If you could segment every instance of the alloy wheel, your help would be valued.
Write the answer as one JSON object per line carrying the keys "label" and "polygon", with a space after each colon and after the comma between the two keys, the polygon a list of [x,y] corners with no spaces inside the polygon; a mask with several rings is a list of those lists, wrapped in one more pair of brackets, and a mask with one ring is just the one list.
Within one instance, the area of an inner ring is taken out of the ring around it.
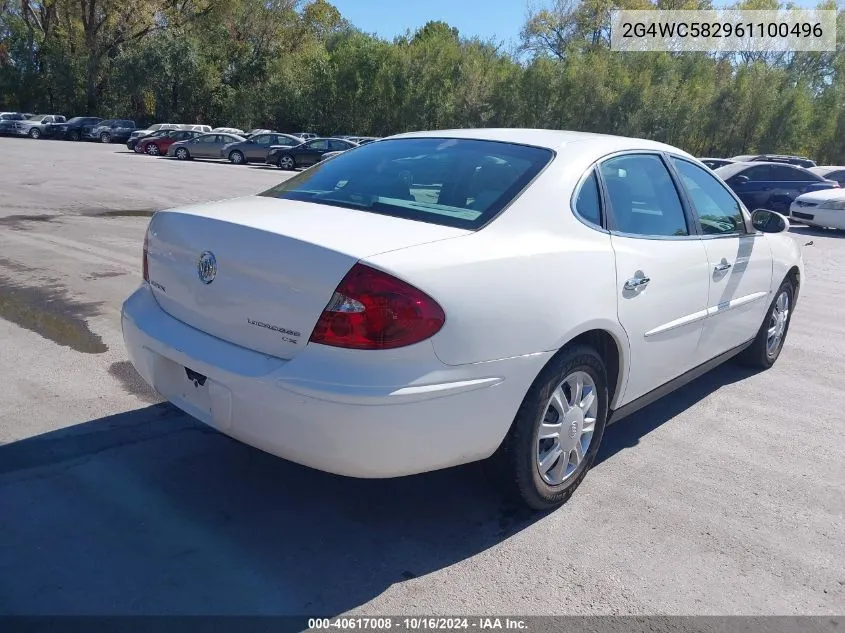
{"label": "alloy wheel", "polygon": [[594,434],[599,404],[595,382],[587,372],[575,371],[565,377],[553,392],[540,422],[535,453],[535,464],[542,479],[551,486],[561,485],[575,473],[587,454]]}
{"label": "alloy wheel", "polygon": [[766,351],[770,358],[776,354],[783,340],[788,321],[790,304],[789,295],[785,290],[782,290],[776,300],[769,321],[769,326],[767,332]]}

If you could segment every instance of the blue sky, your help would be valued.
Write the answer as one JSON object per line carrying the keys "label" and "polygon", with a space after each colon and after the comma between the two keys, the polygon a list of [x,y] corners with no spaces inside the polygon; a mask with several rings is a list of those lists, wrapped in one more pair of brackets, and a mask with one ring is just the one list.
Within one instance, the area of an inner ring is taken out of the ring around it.
{"label": "blue sky", "polygon": [[[491,37],[502,42],[517,44],[520,30],[526,19],[528,4],[527,0],[393,0],[328,0],[355,26],[368,33],[374,33],[386,39],[402,34],[408,29],[414,31],[430,20],[442,20],[457,28],[466,37],[479,36],[485,39]],[[812,8],[817,4],[815,0],[792,0],[798,5],[805,8]],[[714,0],[715,7],[733,4],[733,0]],[[541,1],[537,5],[548,4]]]}
{"label": "blue sky", "polygon": [[527,4],[524,0],[398,0],[391,2],[384,0],[329,0],[353,25],[368,33],[374,33],[389,40],[408,29],[414,31],[430,20],[442,20],[457,28],[463,36],[493,37],[497,40],[516,43],[526,16]]}

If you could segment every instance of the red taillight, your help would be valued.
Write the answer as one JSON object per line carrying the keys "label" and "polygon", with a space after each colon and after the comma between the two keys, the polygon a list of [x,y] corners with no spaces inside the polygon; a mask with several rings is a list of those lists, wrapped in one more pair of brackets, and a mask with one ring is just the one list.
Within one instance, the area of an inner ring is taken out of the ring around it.
{"label": "red taillight", "polygon": [[147,230],[145,233],[143,245],[142,268],[142,273],[144,281],[149,282],[148,255],[148,243],[149,239]]}
{"label": "red taillight", "polygon": [[441,329],[445,321],[445,314],[436,301],[418,289],[388,274],[359,263],[354,266],[341,281],[319,319],[310,338],[311,342],[338,347],[369,350],[398,348],[420,342],[432,336]]}

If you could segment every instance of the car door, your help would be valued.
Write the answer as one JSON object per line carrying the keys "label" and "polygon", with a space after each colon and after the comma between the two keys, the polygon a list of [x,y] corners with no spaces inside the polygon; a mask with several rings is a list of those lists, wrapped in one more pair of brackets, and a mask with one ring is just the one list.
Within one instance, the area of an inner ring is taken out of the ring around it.
{"label": "car door", "polygon": [[260,134],[250,139],[243,145],[246,158],[251,161],[265,161],[270,145],[274,143],[275,139],[275,135],[267,134]]}
{"label": "car door", "polygon": [[220,134],[208,134],[197,139],[192,145],[190,150],[192,155],[199,158],[218,158],[222,144],[220,141]]}
{"label": "car door", "polygon": [[329,141],[326,139],[318,139],[306,143],[302,151],[297,157],[297,164],[300,166],[309,166],[314,164],[320,160],[323,154],[329,151]]}
{"label": "car door", "polygon": [[772,274],[772,253],[767,241],[751,227],[737,198],[710,172],[683,158],[673,156],[670,161],[676,170],[701,234],[708,260],[709,283],[707,313],[699,346],[699,364],[748,342],[755,336],[767,308]]}
{"label": "car door", "polygon": [[700,236],[695,233],[692,218],[684,205],[665,158],[659,153],[637,152],[610,157],[599,164],[599,170],[608,206],[608,224],[616,260],[617,306],[618,318],[629,339],[630,351],[629,373],[621,405],[642,396],[690,370],[697,364],[699,342],[706,313],[709,284],[707,255]]}

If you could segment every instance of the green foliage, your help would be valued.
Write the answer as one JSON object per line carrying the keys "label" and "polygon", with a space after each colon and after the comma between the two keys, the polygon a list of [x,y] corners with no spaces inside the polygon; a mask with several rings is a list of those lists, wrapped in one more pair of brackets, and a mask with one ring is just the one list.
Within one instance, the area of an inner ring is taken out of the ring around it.
{"label": "green foliage", "polygon": [[[409,130],[466,127],[532,127],[582,130],[651,138],[676,145],[698,155],[729,156],[757,151],[805,153],[823,163],[845,163],[845,57],[842,52],[719,56],[700,53],[617,53],[609,50],[609,13],[616,8],[710,8],[711,0],[549,0],[527,16],[519,52],[507,53],[496,42],[464,37],[447,23],[434,21],[389,42],[355,29],[327,0],[67,0],[0,0],[0,109],[131,117],[143,124],[155,121],[188,122],[334,134],[385,135]],[[736,7],[779,7],[777,0],[740,0]],[[840,10],[839,41],[845,41],[845,21]],[[825,0],[822,8],[837,8],[832,0]]]}

